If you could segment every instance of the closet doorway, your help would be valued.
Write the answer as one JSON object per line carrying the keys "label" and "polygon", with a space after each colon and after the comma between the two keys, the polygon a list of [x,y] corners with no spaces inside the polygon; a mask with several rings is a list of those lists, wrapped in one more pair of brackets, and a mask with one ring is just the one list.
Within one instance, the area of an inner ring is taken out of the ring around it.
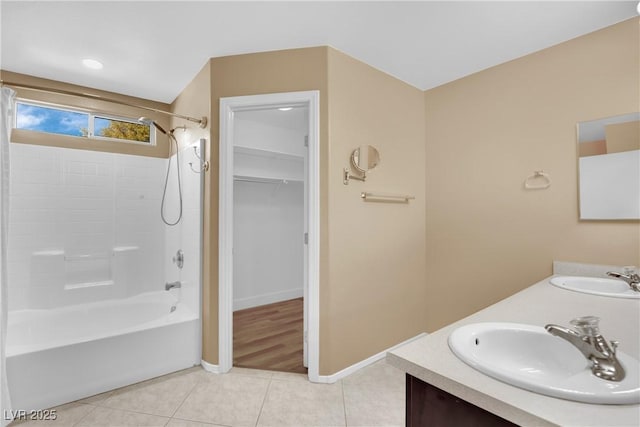
{"label": "closet doorway", "polygon": [[312,381],[318,380],[317,311],[318,252],[317,248],[318,222],[318,93],[314,91],[225,98],[220,101],[220,355],[220,372],[226,372],[233,366],[290,372],[307,373]]}

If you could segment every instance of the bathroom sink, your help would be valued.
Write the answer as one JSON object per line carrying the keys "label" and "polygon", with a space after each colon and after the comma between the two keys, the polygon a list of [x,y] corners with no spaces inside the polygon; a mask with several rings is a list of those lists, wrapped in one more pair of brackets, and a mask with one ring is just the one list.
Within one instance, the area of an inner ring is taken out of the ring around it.
{"label": "bathroom sink", "polygon": [[541,326],[511,323],[474,323],[457,328],[450,334],[448,342],[453,353],[464,362],[479,371],[501,381],[534,392],[563,399],[596,404],[640,404],[640,370],[638,361],[620,351],[616,354],[626,373],[625,378],[619,382],[605,380],[597,377],[591,372],[590,363],[575,347],[566,341],[550,334]]}
{"label": "bathroom sink", "polygon": [[640,293],[631,289],[627,283],[621,280],[604,278],[571,276],[557,276],[550,279],[551,284],[560,288],[573,291],[603,296],[622,298],[640,299]]}

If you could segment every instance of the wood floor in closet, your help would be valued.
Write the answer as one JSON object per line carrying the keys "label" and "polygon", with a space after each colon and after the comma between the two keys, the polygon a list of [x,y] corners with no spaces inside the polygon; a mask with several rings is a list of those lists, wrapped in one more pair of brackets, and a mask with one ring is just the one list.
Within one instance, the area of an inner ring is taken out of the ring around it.
{"label": "wood floor in closet", "polygon": [[307,369],[303,365],[303,298],[298,298],[290,300],[242,310],[235,311],[233,317],[233,365],[239,367],[300,373],[307,373]]}

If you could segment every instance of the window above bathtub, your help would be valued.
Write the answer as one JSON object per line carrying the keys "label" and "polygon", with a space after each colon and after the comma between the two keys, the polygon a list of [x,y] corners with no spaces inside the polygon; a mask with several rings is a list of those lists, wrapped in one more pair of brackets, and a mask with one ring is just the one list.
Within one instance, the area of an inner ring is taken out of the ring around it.
{"label": "window above bathtub", "polygon": [[14,128],[24,130],[96,140],[120,142],[148,145],[155,145],[155,132],[148,123],[141,123],[134,118],[121,117],[56,105],[23,100],[17,100],[16,105],[16,110]]}

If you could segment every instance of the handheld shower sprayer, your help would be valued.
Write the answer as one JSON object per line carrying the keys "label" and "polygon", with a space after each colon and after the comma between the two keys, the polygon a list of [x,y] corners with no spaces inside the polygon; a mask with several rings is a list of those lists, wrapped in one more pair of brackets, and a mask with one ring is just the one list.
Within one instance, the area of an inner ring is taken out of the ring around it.
{"label": "handheld shower sprayer", "polygon": [[186,131],[186,126],[180,126],[172,129],[168,132],[154,120],[146,117],[140,117],[138,121],[149,126],[153,125],[157,130],[169,137],[169,143],[175,143],[175,149],[176,164],[177,180],[178,202],[179,213],[178,214],[178,218],[173,222],[171,222],[165,218],[165,203],[168,183],[171,166],[171,158],[168,159],[166,176],[165,178],[164,187],[160,209],[161,220],[168,226],[173,226],[178,224],[182,217],[183,202],[182,198],[179,150],[178,143],[174,135],[174,131],[178,128],[182,128]]}

